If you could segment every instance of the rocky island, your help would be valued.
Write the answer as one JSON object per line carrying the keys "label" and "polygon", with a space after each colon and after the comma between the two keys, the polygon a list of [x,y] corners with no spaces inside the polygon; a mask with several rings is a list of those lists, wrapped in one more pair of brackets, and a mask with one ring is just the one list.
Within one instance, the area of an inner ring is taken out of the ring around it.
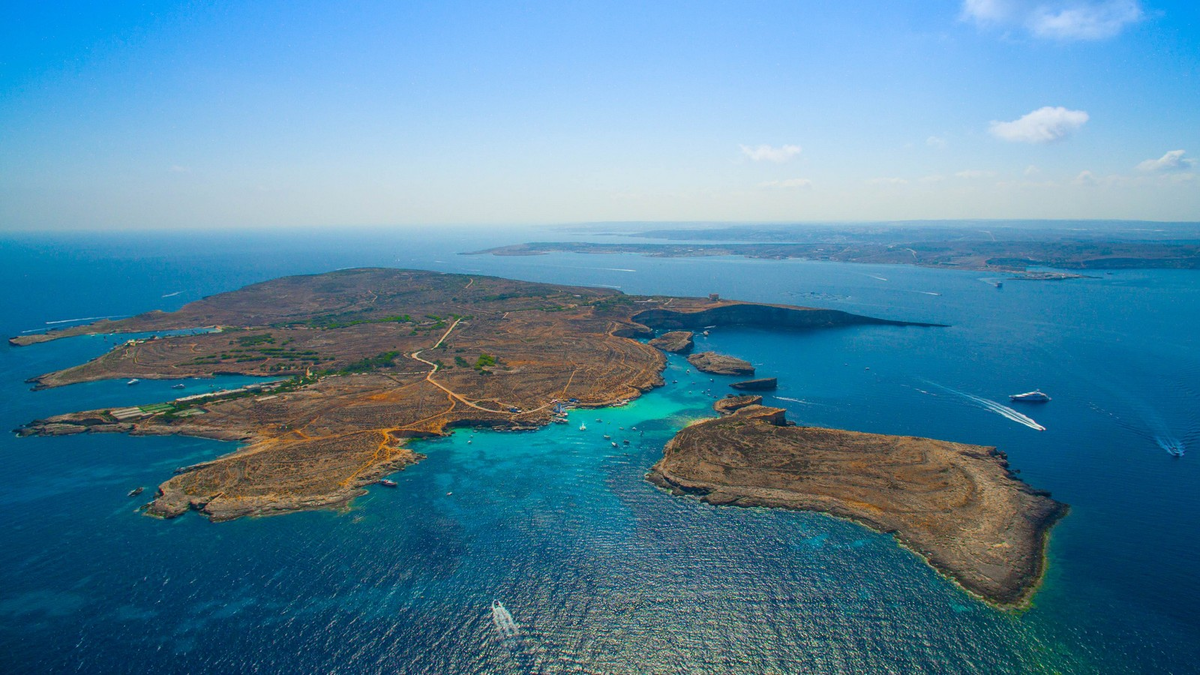
{"label": "rocky island", "polygon": [[[242,442],[241,449],[215,460],[180,469],[160,485],[148,512],[170,518],[194,509],[215,520],[345,505],[372,482],[422,458],[404,445],[410,439],[439,435],[459,426],[530,430],[550,421],[556,404],[596,407],[623,403],[662,383],[663,353],[637,339],[688,326],[733,325],[810,329],[861,324],[912,325],[827,310],[709,299],[626,295],[614,290],[532,283],[489,277],[389,269],[353,269],[324,274],[281,278],[199,300],[171,313],[159,312],[9,339],[16,347],[83,334],[139,333],[91,362],[33,378],[32,383],[41,388],[114,378],[167,379],[237,374],[278,378],[277,382],[144,406],[70,413],[31,422],[19,431],[23,436],[113,432],[143,435],[176,434]],[[163,332],[199,328],[208,332],[168,335]]]}
{"label": "rocky island", "polygon": [[1044,550],[1049,528],[1068,511],[1066,506],[1022,482],[1009,472],[1005,455],[993,448],[921,438],[891,436],[790,425],[781,409],[752,404],[746,397],[730,397],[715,405],[726,416],[694,424],[680,431],[664,448],[663,456],[648,476],[649,481],[678,493],[694,495],[711,504],[771,507],[821,512],[854,520],[880,532],[889,533],[970,592],[1000,606],[1021,606],[1038,587],[1045,567]]}
{"label": "rocky island", "polygon": [[667,352],[681,354],[690,352],[694,346],[693,333],[690,331],[669,331],[649,341],[650,345]]}
{"label": "rocky island", "polygon": [[755,371],[753,365],[744,360],[714,352],[701,352],[687,357],[689,363],[700,371],[712,374],[729,375],[753,375]]}

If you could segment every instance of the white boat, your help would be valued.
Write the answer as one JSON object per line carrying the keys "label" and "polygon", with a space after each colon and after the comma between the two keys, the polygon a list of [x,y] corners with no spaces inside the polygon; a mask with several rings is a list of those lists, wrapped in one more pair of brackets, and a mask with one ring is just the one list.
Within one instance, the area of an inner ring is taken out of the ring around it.
{"label": "white boat", "polygon": [[586,424],[582,422],[579,428],[580,431],[586,431],[587,429]]}
{"label": "white boat", "polygon": [[131,385],[137,385],[140,381],[139,379],[135,378],[128,380],[127,385],[133,386]]}
{"label": "white boat", "polygon": [[509,638],[514,637],[518,634],[519,629],[511,614],[503,605],[499,600],[494,600],[491,606],[493,622],[496,628],[502,637]]}
{"label": "white boat", "polygon": [[1047,395],[1039,390],[1034,390],[1034,391],[1018,394],[1010,395],[1010,400],[1015,402],[1038,403],[1048,402],[1052,399]]}

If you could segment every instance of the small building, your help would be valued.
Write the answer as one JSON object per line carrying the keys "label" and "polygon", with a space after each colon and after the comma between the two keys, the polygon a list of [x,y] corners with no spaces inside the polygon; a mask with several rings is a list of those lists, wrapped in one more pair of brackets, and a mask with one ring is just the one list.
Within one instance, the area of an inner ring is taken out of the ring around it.
{"label": "small building", "polygon": [[711,301],[716,302],[720,300],[720,297],[718,293],[710,293],[707,298]]}

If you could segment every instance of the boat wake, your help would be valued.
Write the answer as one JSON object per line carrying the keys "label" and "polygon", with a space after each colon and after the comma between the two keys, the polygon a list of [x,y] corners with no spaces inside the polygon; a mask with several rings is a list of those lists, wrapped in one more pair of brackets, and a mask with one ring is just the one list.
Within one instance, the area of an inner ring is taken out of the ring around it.
{"label": "boat wake", "polygon": [[71,319],[50,321],[45,322],[46,325],[55,325],[71,323],[79,323],[115,318],[114,316],[95,316],[93,317],[88,317]]}
{"label": "boat wake", "polygon": [[972,403],[981,408],[1038,431],[1043,431],[1047,429],[1030,417],[1011,408],[994,401],[932,382],[926,380],[925,383],[960,397],[967,401]]}
{"label": "boat wake", "polygon": [[162,298],[168,298],[176,296],[181,294],[184,291],[176,291],[174,292],[162,295]]}
{"label": "boat wake", "polygon": [[515,622],[511,614],[499,600],[493,600],[491,607],[493,622],[497,631],[502,638],[507,639],[516,638],[520,631],[519,627]]}

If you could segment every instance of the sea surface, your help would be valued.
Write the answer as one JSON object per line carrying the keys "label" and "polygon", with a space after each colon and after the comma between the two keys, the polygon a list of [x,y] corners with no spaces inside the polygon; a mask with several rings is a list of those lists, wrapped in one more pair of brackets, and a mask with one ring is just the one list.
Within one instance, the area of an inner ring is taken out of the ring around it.
{"label": "sea surface", "polygon": [[[967,271],[733,258],[668,259],[560,254],[526,257],[458,256],[484,246],[563,238],[551,231],[377,232],[349,230],[324,233],[4,235],[0,242],[0,334],[14,335],[91,318],[176,308],[194,299],[278,276],[358,266],[407,267],[619,288],[625,292],[702,295],[833,308],[887,318],[947,324],[947,328],[857,327],[817,331],[715,330],[697,345],[747,359],[781,386],[768,400],[800,423],[999,446],[1026,482],[1071,505],[1071,512],[1052,532],[1046,581],[1027,612],[1000,612],[972,598],[886,536],[819,514],[716,507],[661,492],[642,479],[676,429],[705,416],[733,378],[703,376],[672,356],[664,386],[621,408],[571,412],[571,423],[520,434],[464,430],[415,445],[428,459],[394,476],[398,489],[372,488],[346,512],[315,512],[214,524],[192,514],[168,522],[144,517],[137,509],[174,468],[230,453],[237,445],[197,439],[87,435],[53,438],[0,438],[0,672],[805,673],[809,672],[1050,673],[1200,673],[1200,272],[1123,271],[1065,282],[998,281],[1003,277]],[[121,339],[96,335],[23,348],[0,347],[0,425],[9,430],[38,417],[77,409],[151,403],[180,395],[171,382],[103,382],[32,392],[25,379],[97,356]],[[501,599],[521,628],[517,639],[501,640],[490,617],[491,600]],[[243,384],[252,378],[183,381],[185,394]],[[1038,388],[1054,398],[1041,406],[1009,404],[1007,395]]]}

